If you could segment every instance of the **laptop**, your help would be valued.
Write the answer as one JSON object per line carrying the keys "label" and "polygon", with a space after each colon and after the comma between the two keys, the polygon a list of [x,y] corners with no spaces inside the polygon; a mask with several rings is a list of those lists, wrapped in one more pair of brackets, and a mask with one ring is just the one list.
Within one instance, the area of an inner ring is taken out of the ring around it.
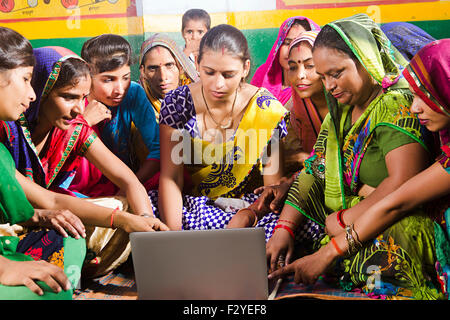
{"label": "laptop", "polygon": [[135,232],[130,234],[133,261],[138,295],[138,299],[167,300],[264,300],[268,298],[268,286],[264,228],[239,228],[238,229],[192,230],[155,232]]}

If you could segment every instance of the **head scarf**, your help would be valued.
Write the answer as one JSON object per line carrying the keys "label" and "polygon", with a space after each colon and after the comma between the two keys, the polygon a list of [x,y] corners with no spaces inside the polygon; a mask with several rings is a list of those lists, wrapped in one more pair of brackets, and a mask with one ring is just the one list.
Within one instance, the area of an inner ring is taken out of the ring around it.
{"label": "head scarf", "polygon": [[[290,115],[290,120],[292,128],[300,140],[302,148],[305,152],[311,152],[316,141],[321,126],[322,120],[310,98],[303,99],[299,97],[296,91],[292,89],[293,106]],[[306,42],[310,44],[312,49],[315,40],[318,34],[318,31],[308,31],[303,33],[298,37],[292,41],[289,47],[289,51],[301,42]]]}
{"label": "head scarf", "polygon": [[[153,48],[157,46],[161,46],[169,50],[177,62],[177,65],[183,70],[180,70],[180,86],[188,84],[192,82],[197,82],[199,79],[198,73],[191,61],[188,58],[182,51],[176,43],[176,42],[164,34],[156,33],[149,38],[141,45],[140,56],[139,62],[142,66],[145,55]],[[159,107],[156,106],[160,104],[156,102],[157,100],[151,90],[150,87],[141,74],[140,77],[140,83],[143,87],[152,104],[156,111],[159,115]]]}
{"label": "head scarf", "polygon": [[258,68],[252,78],[251,84],[259,87],[263,87],[269,90],[283,105],[290,99],[292,92],[290,86],[282,91],[282,77],[283,71],[279,61],[279,50],[291,28],[295,20],[306,20],[309,24],[312,31],[320,31],[320,26],[310,19],[302,16],[295,16],[284,21],[279,30],[277,39],[272,47],[265,63]]}
{"label": "head scarf", "polygon": [[321,174],[326,179],[325,198],[325,203],[327,207],[335,211],[355,205],[361,199],[357,195],[357,191],[360,184],[359,169],[376,128],[383,125],[403,132],[425,147],[419,123],[417,117],[408,110],[413,97],[407,91],[408,85],[402,74],[403,69],[407,66],[407,61],[393,45],[375,22],[366,14],[357,14],[350,17],[338,20],[327,24],[337,32],[372,78],[383,88],[383,93],[372,100],[363,113],[352,125],[349,131],[344,133],[344,122],[351,114],[352,106],[340,104],[332,95],[326,94],[329,110],[329,114],[324,121],[323,128],[327,128],[326,141],[326,149],[324,149],[324,141],[320,133],[314,149],[314,156],[304,162],[314,171],[314,162],[320,163],[324,160],[325,165]]}
{"label": "head scarf", "polygon": [[429,43],[435,40],[435,39],[423,30],[416,26],[410,23],[402,22],[391,22],[393,23],[388,23],[381,26],[382,31],[383,31],[392,43],[408,61],[424,46]]}
{"label": "head scarf", "polygon": [[[33,50],[36,60],[31,83],[36,95],[36,100],[31,103],[27,111],[23,114],[19,120],[6,122],[6,124],[10,141],[6,146],[13,157],[17,169],[23,174],[40,185],[45,186],[45,175],[36,151],[26,140],[32,138],[27,136],[20,126],[26,125],[31,133],[38,118],[40,105],[50,92],[58,78],[61,68],[62,62],[69,58],[76,58],[82,60],[80,57],[68,49],[61,47],[41,47]],[[84,121],[79,115],[76,121]]]}
{"label": "head scarf", "polygon": [[432,42],[421,49],[411,60],[408,66],[403,72],[403,74],[415,93],[434,111],[446,115],[450,117],[450,39],[443,39]]}
{"label": "head scarf", "polygon": [[392,44],[376,23],[365,14],[358,14],[351,17],[342,19],[327,24],[337,31],[370,75],[382,86],[385,91],[389,88],[407,88],[407,84],[402,76],[402,72],[407,63],[407,61],[401,54]]}

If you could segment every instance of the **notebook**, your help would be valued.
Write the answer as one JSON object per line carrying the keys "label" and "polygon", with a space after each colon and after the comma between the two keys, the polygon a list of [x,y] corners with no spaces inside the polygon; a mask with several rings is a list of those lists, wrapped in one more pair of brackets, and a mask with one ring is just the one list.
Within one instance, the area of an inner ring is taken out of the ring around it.
{"label": "notebook", "polygon": [[138,295],[138,299],[173,300],[253,300],[268,299],[268,287],[264,228],[241,228],[239,229],[195,230],[152,232],[136,232],[130,234],[133,261]]}

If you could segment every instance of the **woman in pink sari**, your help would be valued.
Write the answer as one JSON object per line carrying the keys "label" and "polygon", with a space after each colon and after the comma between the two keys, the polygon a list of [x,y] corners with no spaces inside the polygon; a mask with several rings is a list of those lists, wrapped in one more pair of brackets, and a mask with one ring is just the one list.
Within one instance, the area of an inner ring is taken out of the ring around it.
{"label": "woman in pink sari", "polygon": [[251,80],[251,84],[259,87],[263,87],[267,89],[284,105],[290,100],[292,92],[287,80],[289,46],[291,42],[303,32],[308,31],[319,31],[320,29],[319,25],[305,17],[297,16],[295,17],[291,17],[284,21],[279,30],[278,36],[267,58],[266,62],[257,69]]}

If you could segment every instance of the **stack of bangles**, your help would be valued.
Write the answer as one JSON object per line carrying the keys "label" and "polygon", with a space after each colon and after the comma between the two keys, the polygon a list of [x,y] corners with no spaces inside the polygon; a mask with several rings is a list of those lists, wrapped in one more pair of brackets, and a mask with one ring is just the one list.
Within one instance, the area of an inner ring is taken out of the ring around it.
{"label": "stack of bangles", "polygon": [[287,230],[294,241],[295,241],[295,234],[293,230],[287,225],[283,223],[287,223],[293,225],[294,229],[295,230],[297,226],[295,223],[289,220],[279,219],[278,222],[273,231],[272,234],[278,229],[283,229]]}
{"label": "stack of bangles", "polygon": [[[363,246],[359,239],[359,237],[357,233],[354,229],[354,224],[346,225],[344,222],[342,218],[343,214],[347,209],[342,209],[337,212],[337,217],[338,223],[341,227],[345,229],[345,233],[346,233],[345,237],[347,241],[348,245],[348,249],[347,250],[348,254],[351,255],[357,252]],[[331,241],[333,245],[337,251],[341,256],[344,253],[340,250],[335,241],[332,237]],[[355,236],[352,235],[354,234]]]}

